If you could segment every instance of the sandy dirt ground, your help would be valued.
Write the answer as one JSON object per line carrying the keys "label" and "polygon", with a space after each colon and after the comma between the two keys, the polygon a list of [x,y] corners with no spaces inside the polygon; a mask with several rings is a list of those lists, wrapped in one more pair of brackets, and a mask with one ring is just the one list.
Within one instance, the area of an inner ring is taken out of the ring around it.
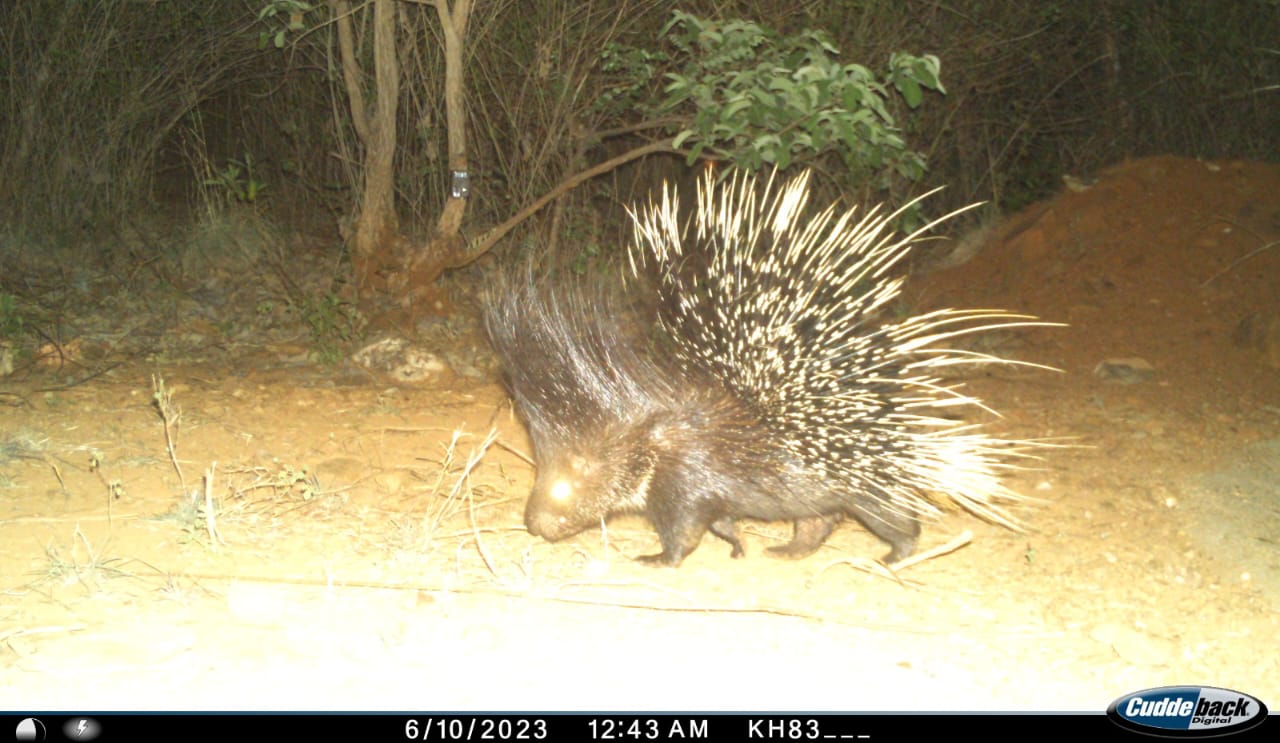
{"label": "sandy dirt ground", "polygon": [[[1061,369],[987,368],[965,383],[1003,417],[989,425],[1002,436],[1054,441],[1008,483],[1032,500],[1016,508],[1023,534],[955,512],[925,526],[922,550],[972,534],[969,544],[890,574],[874,563],[886,547],[856,524],[844,523],[817,554],[796,562],[772,558],[763,549],[790,538],[787,524],[748,523],[745,558],[731,561],[727,544],[709,535],[679,569],[649,568],[629,558],[656,551],[657,538],[643,518],[624,518],[556,545],[528,535],[520,517],[533,475],[523,430],[509,410],[462,285],[456,316],[418,328],[428,380],[408,383],[351,364],[316,364],[314,339],[237,253],[208,248],[167,274],[141,264],[129,274],[76,266],[1,278],[28,313],[22,334],[9,326],[7,375],[0,378],[0,701],[9,710],[669,710],[732,711],[959,710],[1100,710],[1123,693],[1165,684],[1234,688],[1280,706],[1280,167],[1162,157],[1124,163],[957,244],[974,256],[959,266],[915,274],[905,294],[909,309],[1001,306],[1069,325],[990,335],[984,351]],[[291,259],[297,282],[324,270],[319,246],[313,262]]]}

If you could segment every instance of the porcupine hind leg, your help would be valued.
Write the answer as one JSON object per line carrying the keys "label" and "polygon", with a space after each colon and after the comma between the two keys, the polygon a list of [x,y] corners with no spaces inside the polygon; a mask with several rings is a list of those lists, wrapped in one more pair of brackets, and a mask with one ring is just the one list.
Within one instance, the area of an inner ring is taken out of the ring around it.
{"label": "porcupine hind leg", "polygon": [[876,498],[864,495],[856,499],[850,513],[870,531],[891,545],[891,552],[882,560],[887,564],[895,563],[909,556],[914,552],[921,530],[920,522],[914,515],[884,504]]}
{"label": "porcupine hind leg", "polygon": [[769,547],[768,551],[775,555],[796,559],[815,553],[830,535],[838,523],[843,520],[843,514],[837,513],[829,515],[802,518],[794,521],[793,538],[787,544]]}

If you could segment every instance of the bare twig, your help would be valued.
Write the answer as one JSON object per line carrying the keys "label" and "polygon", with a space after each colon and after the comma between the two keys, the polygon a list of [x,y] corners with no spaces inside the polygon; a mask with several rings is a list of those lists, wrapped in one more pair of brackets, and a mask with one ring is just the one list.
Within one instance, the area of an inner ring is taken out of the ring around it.
{"label": "bare twig", "polygon": [[217,466],[216,461],[211,463],[203,478],[203,492],[206,530],[209,538],[210,547],[213,552],[218,552],[219,545],[226,544],[216,527],[213,494],[214,475]]}
{"label": "bare twig", "polygon": [[609,160],[582,171],[566,179],[550,191],[522,209],[510,218],[485,233],[479,238],[471,243],[459,258],[452,263],[450,267],[456,268],[468,265],[486,252],[512,229],[552,201],[561,196],[586,180],[613,170],[628,162],[638,159],[646,155],[659,152],[676,152],[672,138],[665,138],[633,149]]}
{"label": "bare twig", "polygon": [[172,464],[179,477],[182,491],[184,498],[188,493],[185,477],[176,455],[176,431],[181,419],[181,410],[172,401],[170,392],[166,389],[163,378],[157,375],[153,375],[153,399],[163,421],[167,450]]}
{"label": "bare twig", "polygon": [[[1242,263],[1263,252],[1280,244],[1280,239],[1266,243],[1238,258],[1220,271],[1212,276],[1201,284],[1201,288],[1204,288],[1217,279],[1233,270]],[[1232,220],[1224,218],[1219,218],[1220,220],[1240,229],[1244,230],[1261,239],[1261,236],[1255,231],[1246,226]]]}
{"label": "bare twig", "polygon": [[838,565],[846,565],[902,583],[899,573],[909,567],[941,555],[950,553],[971,543],[973,536],[971,531],[966,530],[947,543],[913,555],[889,565],[863,558],[847,558],[833,561],[824,566],[810,579],[810,583],[814,582],[829,569]]}

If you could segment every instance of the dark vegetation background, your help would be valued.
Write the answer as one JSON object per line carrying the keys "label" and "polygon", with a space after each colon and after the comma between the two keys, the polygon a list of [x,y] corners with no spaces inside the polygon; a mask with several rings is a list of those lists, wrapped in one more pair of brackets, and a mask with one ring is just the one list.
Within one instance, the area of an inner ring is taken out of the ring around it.
{"label": "dark vegetation background", "polygon": [[[745,18],[785,33],[823,29],[846,58],[879,70],[895,50],[940,57],[946,96],[930,93],[914,111],[892,100],[908,144],[926,155],[929,168],[921,182],[867,197],[895,201],[941,184],[948,189],[929,203],[934,213],[982,199],[1005,213],[1060,189],[1064,173],[1083,176],[1124,158],[1164,152],[1196,157],[1276,160],[1280,150],[1280,3],[1275,0],[1077,0],[1059,2],[876,0],[861,1],[478,0],[472,10],[465,51],[465,110],[472,191],[462,233],[473,235],[507,218],[566,178],[642,141],[643,132],[622,133],[635,119],[624,107],[599,105],[615,82],[601,66],[600,52],[611,42],[662,51],[660,31],[677,8],[710,19]],[[179,2],[26,0],[0,3],[0,292],[16,290],[18,259],[69,255],[77,265],[140,267],[191,247],[155,224],[161,217],[183,224],[234,218],[251,220],[261,235],[307,234],[309,249],[329,252],[339,264],[353,214],[358,212],[364,152],[351,124],[332,17],[337,4],[318,5],[275,44],[288,14],[263,16],[265,0]],[[443,39],[432,2],[395,3],[400,79],[394,198],[404,231],[427,230],[447,198],[449,183],[443,93]],[[613,249],[623,236],[619,207],[686,168],[679,156],[657,154],[583,183],[521,225],[498,248],[559,242],[587,256]],[[840,178],[839,160],[815,161],[825,187],[855,194],[863,185]],[[356,33],[369,34],[367,13],[358,17]]]}

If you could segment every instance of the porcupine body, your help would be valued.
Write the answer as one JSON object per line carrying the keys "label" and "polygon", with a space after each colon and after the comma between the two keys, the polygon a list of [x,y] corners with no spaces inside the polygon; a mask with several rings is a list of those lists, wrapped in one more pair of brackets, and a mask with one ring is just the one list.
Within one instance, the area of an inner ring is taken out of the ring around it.
{"label": "porcupine body", "polygon": [[945,409],[980,403],[934,377],[933,369],[959,363],[989,363],[1003,360],[938,345],[952,336],[1033,322],[1032,318],[987,310],[944,310],[889,323],[880,312],[901,290],[902,278],[888,275],[920,234],[898,237],[889,226],[895,215],[824,210],[808,216],[808,174],[781,185],[740,174],[718,185],[708,176],[701,182],[692,221],[683,219],[674,192],[634,214],[635,240],[629,251],[631,277],[648,277],[656,313],[652,326],[630,319],[621,299],[572,281],[509,280],[489,293],[484,322],[518,411],[529,429],[537,471],[524,519],[529,531],[554,542],[600,524],[613,513],[638,512],[648,515],[664,550],[641,560],[677,566],[709,531],[730,543],[735,558],[744,552],[735,524],[741,518],[794,521],[794,539],[771,551],[798,557],[816,550],[842,518],[853,517],[892,546],[886,560],[893,563],[913,553],[920,531],[920,518],[936,512],[935,498],[949,499],[981,516],[1013,527],[1000,502],[1017,497],[1000,482],[999,473],[1020,442],[1002,441],[942,415]]}

